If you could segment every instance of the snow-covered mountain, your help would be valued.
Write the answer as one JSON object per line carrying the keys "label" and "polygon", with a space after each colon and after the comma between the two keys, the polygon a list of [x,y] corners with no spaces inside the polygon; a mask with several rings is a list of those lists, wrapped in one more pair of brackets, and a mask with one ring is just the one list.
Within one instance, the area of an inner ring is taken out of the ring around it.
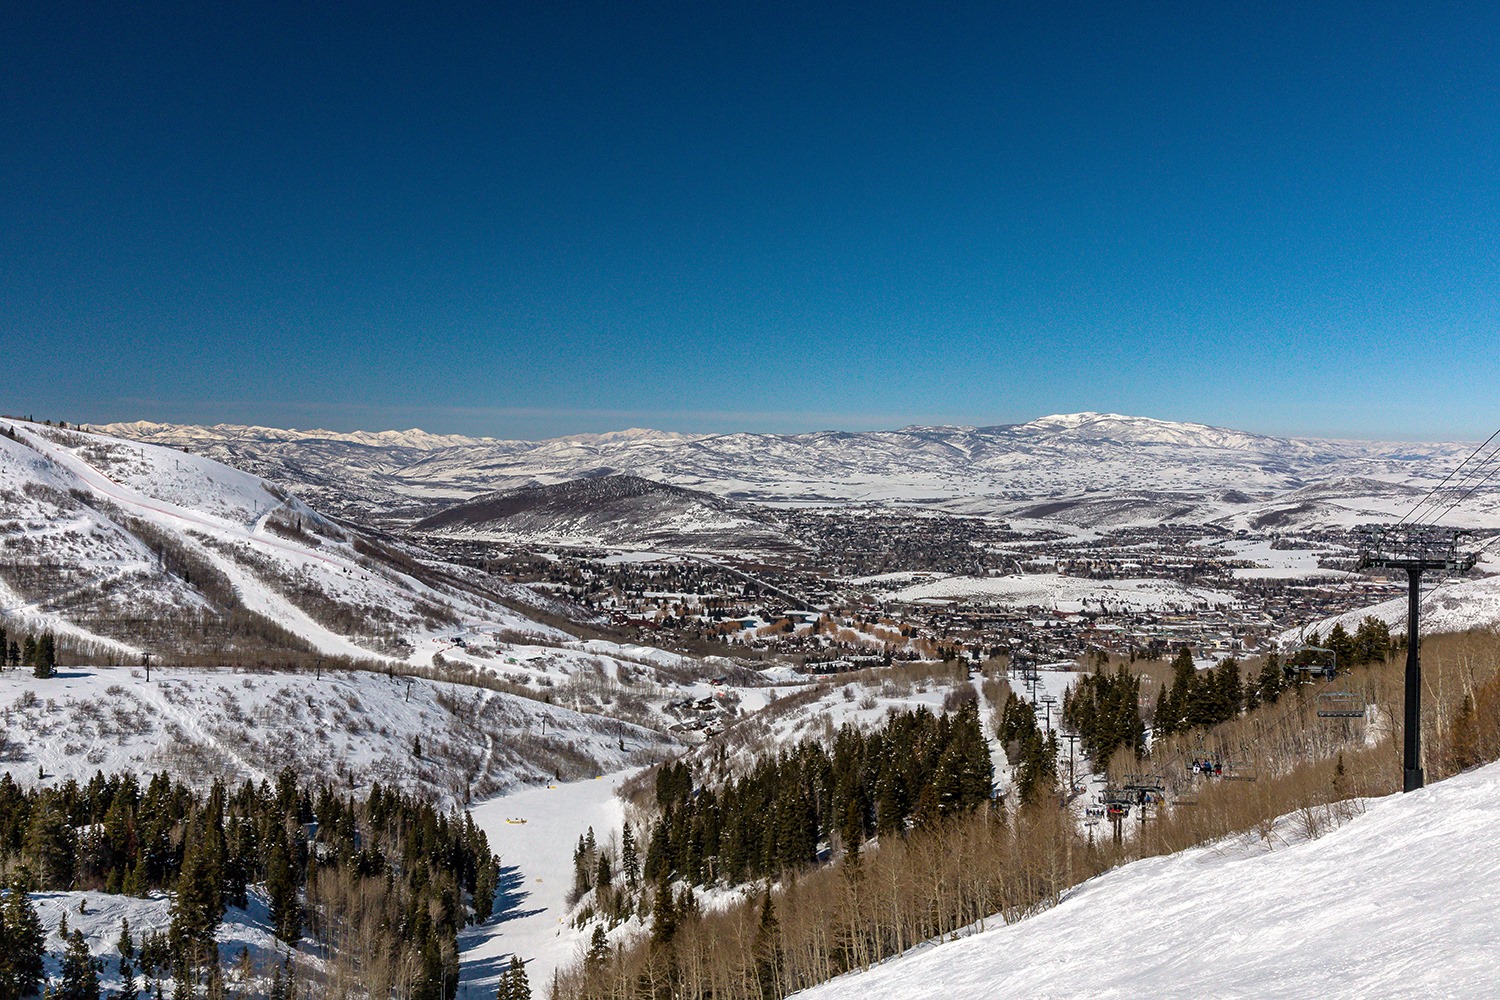
{"label": "snow-covered mountain", "polygon": [[99,653],[137,659],[144,650],[173,658],[258,659],[280,651],[371,659],[430,660],[435,644],[461,626],[529,635],[549,642],[571,638],[502,604],[542,600],[521,588],[497,586],[473,572],[423,559],[419,553],[373,539],[331,521],[279,487],[210,459],[116,438],[17,422],[7,425],[15,436],[0,436],[0,492],[6,516],[0,522],[0,606],[11,629],[50,630]]}
{"label": "snow-covered mountain", "polygon": [[1492,832],[1500,821],[1500,764],[1492,764],[1412,793],[1373,801],[1365,814],[1315,841],[1301,838],[1295,817],[1286,817],[1267,840],[1251,835],[1127,865],[1085,883],[1048,911],[1007,926],[1000,923],[962,940],[930,946],[797,995],[812,1000],[900,1000],[943,997],[1128,997],[1203,996],[1303,998],[1358,997],[1494,997],[1500,956],[1500,857]]}
{"label": "snow-covered mountain", "polygon": [[[531,484],[546,484],[621,472],[725,496],[777,504],[922,500],[959,512],[1027,516],[1087,525],[1151,523],[1166,519],[1241,528],[1268,517],[1284,528],[1338,525],[1388,516],[1443,477],[1468,454],[1471,446],[1282,438],[1201,425],[1113,414],[1083,413],[1042,417],[1029,423],[989,427],[910,427],[893,431],[690,435],[636,429],[531,442],[433,436],[413,431],[366,435],[224,426],[203,428],[156,424],[113,425],[108,430],[126,437],[190,449],[252,471],[340,511],[379,513],[405,510],[411,519],[433,513],[439,503]],[[1494,497],[1480,493],[1466,511],[1472,521],[1500,524]],[[1347,486],[1315,495],[1289,495],[1332,480]]]}

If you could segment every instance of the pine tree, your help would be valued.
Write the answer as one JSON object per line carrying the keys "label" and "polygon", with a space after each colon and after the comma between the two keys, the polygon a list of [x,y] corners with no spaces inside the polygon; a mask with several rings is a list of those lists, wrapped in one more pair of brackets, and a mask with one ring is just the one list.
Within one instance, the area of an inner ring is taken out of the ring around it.
{"label": "pine tree", "polygon": [[640,868],[636,844],[630,825],[626,823],[624,829],[622,837],[621,858],[621,866],[629,888],[633,891],[638,887],[640,876]]}
{"label": "pine tree", "polygon": [[599,975],[606,966],[609,958],[609,947],[603,926],[596,923],[588,951],[585,958],[585,966],[590,975]]}
{"label": "pine tree", "polygon": [[270,915],[276,936],[289,945],[294,945],[301,938],[302,916],[298,893],[298,880],[284,827],[277,823],[272,834],[272,846],[266,862],[266,887],[269,900]]}
{"label": "pine tree", "polygon": [[770,1000],[783,996],[780,987],[780,972],[782,955],[779,925],[768,889],[763,898],[763,903],[755,937],[754,950],[756,961],[756,978],[763,1000]]}
{"label": "pine tree", "polygon": [[23,852],[35,865],[42,888],[67,889],[71,887],[74,875],[76,835],[63,810],[58,804],[55,796],[48,792],[47,797],[34,808],[25,833]]}
{"label": "pine tree", "polygon": [[1165,736],[1180,732],[1186,728],[1185,719],[1195,679],[1195,671],[1191,647],[1184,645],[1172,661],[1173,677],[1171,685],[1158,699],[1155,716],[1155,729],[1158,735]]}
{"label": "pine tree", "polygon": [[518,956],[512,955],[507,974],[509,981],[509,995],[507,1000],[531,1000],[532,994],[524,964]]}
{"label": "pine tree", "polygon": [[677,921],[670,882],[664,877],[656,887],[652,931],[652,940],[658,944],[668,944],[675,935]]}
{"label": "pine tree", "polygon": [[43,634],[38,643],[37,658],[34,673],[38,678],[49,678],[55,675],[56,665],[55,639],[51,631]]}
{"label": "pine tree", "polygon": [[60,987],[54,995],[58,1000],[100,1000],[100,986],[98,978],[99,964],[91,955],[86,942],[81,932],[75,929],[68,938],[62,965]]}
{"label": "pine tree", "polygon": [[135,956],[135,948],[130,929],[128,919],[122,919],[121,932],[117,943],[118,961],[118,971],[122,986],[111,995],[111,1000],[137,1000],[136,971],[133,963]]}
{"label": "pine tree", "polygon": [[1262,704],[1275,704],[1279,697],[1284,685],[1284,675],[1278,655],[1273,652],[1266,657],[1256,683],[1259,699]]}
{"label": "pine tree", "polygon": [[41,987],[44,970],[45,935],[39,918],[29,896],[31,886],[28,874],[23,868],[15,874],[6,888],[3,904],[0,908],[0,945],[0,997],[28,997],[37,995]]}

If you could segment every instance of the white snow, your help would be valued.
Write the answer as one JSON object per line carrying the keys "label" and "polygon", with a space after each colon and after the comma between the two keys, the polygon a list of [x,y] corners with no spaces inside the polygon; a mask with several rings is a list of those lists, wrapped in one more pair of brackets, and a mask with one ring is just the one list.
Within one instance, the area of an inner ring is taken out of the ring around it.
{"label": "white snow", "polygon": [[997,577],[951,577],[922,583],[901,589],[890,595],[893,600],[912,602],[929,602],[969,600],[1023,607],[1035,606],[1075,612],[1102,602],[1112,606],[1134,610],[1191,608],[1203,605],[1223,605],[1235,600],[1233,595],[1202,588],[1189,588],[1173,581],[1156,579],[1124,579],[1098,580],[1049,574],[1012,575]]}
{"label": "white snow", "polygon": [[528,788],[481,803],[471,811],[475,822],[487,835],[491,850],[501,856],[502,868],[495,916],[483,925],[465,930],[459,939],[462,953],[460,997],[493,997],[498,977],[513,953],[524,959],[534,995],[544,996],[554,969],[573,961],[593,930],[577,930],[568,924],[567,896],[573,884],[573,849],[590,825],[600,846],[623,829],[625,804],[614,793],[634,770],[590,780]]}
{"label": "white snow", "polygon": [[[180,668],[153,669],[149,684],[140,668],[69,668],[46,680],[19,669],[0,671],[0,766],[23,784],[86,781],[97,771],[148,774],[165,769],[179,779],[203,788],[215,777],[272,779],[281,767],[367,789],[370,780],[430,792],[449,804],[461,803],[466,792],[481,795],[551,778],[564,751],[580,765],[592,760],[602,772],[622,768],[641,747],[671,747],[666,736],[621,722],[486,688],[376,673],[323,670],[322,675]],[[417,736],[426,748],[420,760],[412,752]]]}
{"label": "white snow", "polygon": [[1057,907],[1012,925],[991,927],[968,938],[927,948],[799,994],[809,1000],[905,1000],[926,997],[1192,997],[1321,998],[1412,997],[1493,998],[1500,982],[1500,764],[1492,764],[1410,794],[1373,801],[1365,814],[1317,840],[1278,845],[1235,840],[1130,864],[1092,880],[1068,895]]}

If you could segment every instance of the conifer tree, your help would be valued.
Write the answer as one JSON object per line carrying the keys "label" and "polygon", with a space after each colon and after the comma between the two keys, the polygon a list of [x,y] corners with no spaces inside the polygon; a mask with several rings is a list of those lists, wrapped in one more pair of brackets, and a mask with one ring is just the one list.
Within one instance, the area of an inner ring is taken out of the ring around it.
{"label": "conifer tree", "polygon": [[38,640],[34,654],[33,671],[35,677],[44,679],[53,677],[55,671],[56,663],[55,638],[51,632],[47,632]]}
{"label": "conifer tree", "polygon": [[54,995],[58,1000],[100,1000],[100,986],[98,978],[99,964],[91,955],[81,931],[74,929],[68,939],[62,965],[60,986]]}
{"label": "conifer tree", "polygon": [[772,1000],[781,996],[780,983],[780,972],[782,956],[779,925],[768,889],[764,894],[762,908],[757,928],[754,949],[756,960],[756,978],[763,1000]]}
{"label": "conifer tree", "polygon": [[0,908],[0,996],[21,998],[35,996],[40,990],[44,971],[45,935],[39,918],[29,896],[32,887],[27,872],[23,868],[14,875],[6,888],[5,897]]}
{"label": "conifer tree", "polygon": [[1284,684],[1284,674],[1278,655],[1273,652],[1266,657],[1256,683],[1259,701],[1264,704],[1274,704],[1278,700]]}
{"label": "conifer tree", "polygon": [[122,918],[121,931],[117,944],[118,960],[118,972],[122,984],[111,996],[111,1000],[137,1000],[136,973],[134,964],[135,948],[127,918]]}
{"label": "conifer tree", "polygon": [[513,955],[506,973],[509,980],[509,992],[507,1000],[531,1000],[532,994],[524,964],[518,955]]}
{"label": "conifer tree", "polygon": [[266,887],[269,900],[270,916],[276,936],[289,945],[295,945],[302,935],[302,916],[298,893],[298,880],[284,827],[278,824],[272,831],[272,845],[266,863]]}
{"label": "conifer tree", "polygon": [[74,875],[76,836],[55,796],[49,792],[33,811],[26,830],[23,850],[34,866],[42,888],[67,889],[71,887]]}
{"label": "conifer tree", "polygon": [[630,825],[626,823],[622,835],[621,858],[621,867],[629,888],[633,891],[638,888],[640,876],[640,868],[636,845]]}
{"label": "conifer tree", "polygon": [[590,946],[585,958],[585,964],[590,973],[596,975],[604,970],[609,958],[609,945],[602,925],[596,923],[591,939]]}

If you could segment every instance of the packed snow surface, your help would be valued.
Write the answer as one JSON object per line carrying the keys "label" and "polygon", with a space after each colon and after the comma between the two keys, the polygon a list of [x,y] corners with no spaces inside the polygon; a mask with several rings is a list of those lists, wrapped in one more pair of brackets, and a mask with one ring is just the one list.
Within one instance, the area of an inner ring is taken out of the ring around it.
{"label": "packed snow surface", "polygon": [[808,1000],[904,1000],[925,997],[1254,997],[1259,998],[1406,997],[1493,998],[1500,982],[1500,764],[1492,764],[1412,793],[1374,801],[1366,813],[1320,839],[1283,845],[1233,840],[1124,866],[1082,885],[1051,910],[1011,925],[993,927],[965,939],[931,947],[801,993]]}
{"label": "packed snow surface", "polygon": [[604,845],[624,827],[624,804],[614,793],[633,770],[614,773],[598,779],[528,788],[481,803],[471,811],[475,822],[486,834],[491,850],[500,855],[502,866],[495,916],[484,925],[466,930],[459,941],[462,954],[459,997],[493,997],[500,974],[514,953],[524,959],[533,992],[540,996],[550,983],[553,970],[574,960],[592,930],[569,926],[567,896],[573,882],[573,850],[586,829],[592,826],[598,843]]}

